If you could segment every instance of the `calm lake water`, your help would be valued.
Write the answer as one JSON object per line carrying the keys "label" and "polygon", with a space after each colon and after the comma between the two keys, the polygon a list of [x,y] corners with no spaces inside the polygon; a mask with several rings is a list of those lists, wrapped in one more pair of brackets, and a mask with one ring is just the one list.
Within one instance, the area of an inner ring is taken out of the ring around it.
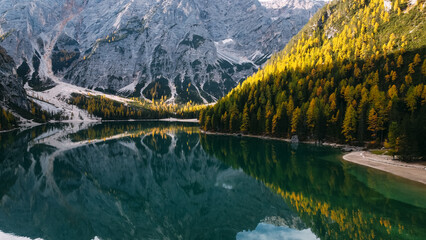
{"label": "calm lake water", "polygon": [[115,122],[89,126],[68,124],[47,125],[20,132],[0,133],[0,239],[226,239],[426,239],[426,187],[388,174],[342,161],[342,153],[336,149],[304,144],[293,145],[285,142],[227,136],[205,135],[200,133],[197,125],[180,123],[156,123],[142,122],[120,123]]}

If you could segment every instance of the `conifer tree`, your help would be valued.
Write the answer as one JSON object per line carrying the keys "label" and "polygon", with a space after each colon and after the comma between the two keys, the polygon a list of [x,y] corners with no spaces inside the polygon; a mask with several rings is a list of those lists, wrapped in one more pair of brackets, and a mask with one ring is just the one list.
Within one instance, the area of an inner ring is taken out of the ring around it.
{"label": "conifer tree", "polygon": [[400,54],[397,60],[397,67],[400,68],[403,64],[403,58]]}
{"label": "conifer tree", "polygon": [[291,127],[291,132],[292,134],[296,134],[298,129],[300,118],[301,120],[301,110],[298,106],[294,111],[292,116]]}
{"label": "conifer tree", "polygon": [[377,132],[379,127],[378,126],[378,117],[376,112],[374,108],[371,108],[371,109],[368,116],[368,130],[372,132],[372,137],[375,139],[377,136]]}
{"label": "conifer tree", "polygon": [[246,133],[249,129],[250,120],[249,116],[249,112],[247,102],[244,107],[242,119],[242,123],[240,129],[241,132]]}
{"label": "conifer tree", "polygon": [[423,62],[421,69],[421,73],[425,76],[426,76],[426,58]]}
{"label": "conifer tree", "polygon": [[342,128],[342,133],[344,134],[346,142],[351,142],[356,139],[354,137],[354,136],[356,129],[356,112],[353,107],[352,104],[349,104],[346,110]]}

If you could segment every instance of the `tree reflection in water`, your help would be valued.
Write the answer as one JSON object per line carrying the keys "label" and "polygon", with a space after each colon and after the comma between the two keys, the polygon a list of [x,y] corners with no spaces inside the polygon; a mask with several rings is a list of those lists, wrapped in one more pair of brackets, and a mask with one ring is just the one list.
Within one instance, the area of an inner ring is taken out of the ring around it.
{"label": "tree reflection in water", "polygon": [[[269,188],[283,197],[286,203],[294,209],[302,219],[320,239],[426,239],[426,196],[425,187],[410,183],[389,175],[340,161],[341,155],[340,151],[329,147],[318,147],[313,145],[301,144],[296,149],[286,142],[272,141],[259,139],[230,137],[210,135],[201,135],[201,142],[204,150],[236,169],[241,169],[249,175],[261,181]],[[398,185],[399,189],[389,192],[384,181],[390,181]],[[367,184],[372,182],[376,184]]]}

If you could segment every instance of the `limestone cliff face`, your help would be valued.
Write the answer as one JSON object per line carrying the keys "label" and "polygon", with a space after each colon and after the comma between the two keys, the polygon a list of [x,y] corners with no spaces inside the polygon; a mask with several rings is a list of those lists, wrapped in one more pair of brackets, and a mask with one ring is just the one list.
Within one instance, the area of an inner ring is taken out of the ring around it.
{"label": "limestone cliff face", "polygon": [[222,96],[244,79],[258,69],[273,53],[282,49],[292,36],[296,34],[323,3],[315,0],[296,1],[220,0],[216,1],[172,0],[157,1],[111,0],[98,1],[76,0],[54,0],[24,2],[5,0],[0,0],[0,43],[9,53],[19,66],[28,66],[30,71],[21,73],[21,77],[28,79],[30,86],[50,85],[53,77],[76,85],[124,95],[142,96],[150,99],[165,96],[171,101],[179,101],[210,102]]}
{"label": "limestone cliff face", "polygon": [[16,72],[15,63],[11,57],[7,53],[5,49],[0,46],[0,105],[5,105],[22,108],[23,109],[28,110],[28,104],[25,91],[23,87],[22,80],[18,78]]}

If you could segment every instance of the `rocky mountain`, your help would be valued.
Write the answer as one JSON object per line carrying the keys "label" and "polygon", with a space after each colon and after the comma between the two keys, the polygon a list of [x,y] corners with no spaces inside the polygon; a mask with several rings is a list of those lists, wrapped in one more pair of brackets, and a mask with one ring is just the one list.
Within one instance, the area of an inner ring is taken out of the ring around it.
{"label": "rocky mountain", "polygon": [[15,63],[11,57],[7,53],[5,49],[0,46],[0,105],[8,105],[21,108],[27,110],[29,109],[25,91],[22,84],[22,80],[18,78],[15,69]]}
{"label": "rocky mountain", "polygon": [[315,0],[232,0],[202,1],[186,0],[158,0],[154,1],[114,0],[97,1],[81,0],[60,0],[32,1],[0,0],[0,43],[12,57],[19,67],[19,74],[31,87],[42,90],[51,87],[59,80],[83,87],[126,96],[141,96],[148,99],[166,97],[169,102],[211,102],[221,97],[261,66],[275,52],[283,48],[292,36],[296,34],[323,3]]}

